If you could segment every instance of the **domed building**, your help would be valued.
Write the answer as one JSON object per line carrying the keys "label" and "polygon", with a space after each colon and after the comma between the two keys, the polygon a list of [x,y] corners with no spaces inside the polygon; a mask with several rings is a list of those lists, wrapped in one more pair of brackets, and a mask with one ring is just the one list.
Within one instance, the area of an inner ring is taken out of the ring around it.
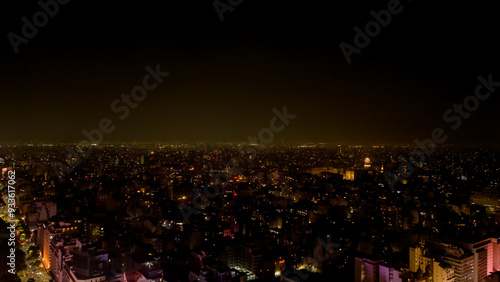
{"label": "domed building", "polygon": [[364,167],[365,169],[370,168],[371,168],[371,162],[370,158],[366,157],[364,161]]}

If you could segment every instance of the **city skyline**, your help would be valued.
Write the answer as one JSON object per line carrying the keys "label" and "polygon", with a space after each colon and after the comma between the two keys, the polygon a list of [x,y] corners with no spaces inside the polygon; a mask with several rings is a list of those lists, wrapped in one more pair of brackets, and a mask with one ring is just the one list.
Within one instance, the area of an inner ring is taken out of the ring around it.
{"label": "city skyline", "polygon": [[83,281],[91,279],[102,281],[194,281],[328,281],[333,277],[346,281],[380,282],[391,278],[397,282],[422,282],[431,277],[436,281],[491,281],[498,278],[500,267],[500,245],[498,241],[500,218],[498,148],[445,146],[436,147],[424,157],[411,157],[414,152],[410,146],[267,146],[256,148],[231,145],[207,146],[146,144],[111,146],[96,146],[92,148],[69,148],[62,144],[25,146],[20,144],[0,148],[8,154],[1,161],[0,202],[0,235],[16,232],[18,236],[0,237],[0,242],[17,248],[0,248],[0,278],[15,281]]}
{"label": "city skyline", "polygon": [[152,1],[38,0],[5,2],[0,14],[0,90],[2,94],[0,132],[0,281],[25,282],[248,282],[347,281],[364,282],[495,282],[500,278],[500,110],[500,42],[497,38],[498,10],[493,3],[465,2],[448,3],[413,0],[307,2],[253,0]]}

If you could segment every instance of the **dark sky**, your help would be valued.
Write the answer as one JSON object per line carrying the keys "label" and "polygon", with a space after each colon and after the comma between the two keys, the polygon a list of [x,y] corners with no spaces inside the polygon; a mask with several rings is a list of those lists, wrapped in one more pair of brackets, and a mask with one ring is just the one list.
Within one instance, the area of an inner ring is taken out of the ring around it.
{"label": "dark sky", "polygon": [[[36,1],[11,1],[3,5],[0,16],[2,33],[0,71],[0,87],[3,121],[0,125],[0,141],[77,141],[85,139],[81,131],[96,128],[102,118],[110,118],[116,127],[114,133],[104,135],[104,141],[226,141],[241,142],[268,125],[275,107],[280,109],[286,105],[289,112],[298,115],[283,131],[276,134],[275,141],[296,142],[324,142],[354,144],[412,143],[415,138],[429,138],[433,129],[442,126],[449,135],[448,143],[498,143],[499,99],[500,87],[454,132],[443,120],[442,113],[474,92],[478,75],[493,74],[493,80],[500,81],[500,54],[498,10],[489,4],[475,1],[440,3],[436,1],[400,1],[403,8],[359,54],[353,54],[349,65],[338,46],[343,41],[353,45],[354,26],[364,29],[367,22],[372,21],[371,10],[387,9],[388,1],[270,1],[246,0],[226,14],[222,23],[210,1],[105,1],[73,0],[63,6],[27,44],[21,44],[16,55],[7,36],[10,31],[21,35],[22,16],[32,20],[33,14],[41,9]],[[156,66],[171,74],[123,121],[109,109],[111,102],[141,83],[147,65]]]}

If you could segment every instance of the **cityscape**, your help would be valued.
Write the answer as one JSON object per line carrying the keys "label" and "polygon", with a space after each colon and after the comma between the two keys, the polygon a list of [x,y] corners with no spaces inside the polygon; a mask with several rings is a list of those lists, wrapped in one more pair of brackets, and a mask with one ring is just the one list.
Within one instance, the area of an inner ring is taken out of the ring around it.
{"label": "cityscape", "polygon": [[[198,144],[94,144],[93,152],[69,173],[56,174],[52,162],[63,159],[64,144],[27,144],[1,147],[4,156],[2,174],[2,231],[7,235],[8,171],[14,171],[17,181],[15,199],[19,252],[16,256],[17,275],[22,278],[32,277],[38,281],[175,281],[327,281],[333,277],[348,281],[496,281],[500,267],[500,250],[499,151],[497,147],[479,147],[447,146],[432,148],[437,151],[418,166],[413,174],[401,175],[403,180],[390,189],[383,173],[394,170],[400,162],[398,156],[409,155],[412,146],[353,146],[322,144],[282,145],[249,145],[244,148],[235,144],[208,145]],[[76,157],[68,154],[64,162],[76,162]],[[78,151],[88,150],[73,144]]]}
{"label": "cityscape", "polygon": [[493,3],[402,0],[307,2],[277,0],[127,1],[103,1],[40,0],[34,1],[7,1],[1,8],[0,79],[1,111],[0,140],[0,282],[293,282],[312,281],[365,282],[500,282],[500,110],[500,42],[498,38],[498,10]]}

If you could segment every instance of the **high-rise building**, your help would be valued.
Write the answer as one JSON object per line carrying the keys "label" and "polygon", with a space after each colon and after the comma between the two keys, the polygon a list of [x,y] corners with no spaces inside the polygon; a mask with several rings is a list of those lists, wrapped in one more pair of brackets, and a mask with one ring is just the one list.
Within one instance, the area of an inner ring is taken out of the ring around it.
{"label": "high-rise building", "polygon": [[401,208],[399,207],[393,206],[381,205],[380,207],[381,217],[382,215],[382,220],[386,226],[394,227],[398,227],[402,226]]}
{"label": "high-rise building", "polygon": [[357,258],[356,256],[355,261],[355,282],[378,282],[379,280],[379,266],[382,262],[378,260],[374,261],[366,258]]}
{"label": "high-rise building", "polygon": [[446,253],[442,258],[442,260],[453,268],[454,272],[455,282],[475,281],[475,282],[479,281],[474,279],[475,277],[474,258],[474,254],[469,252],[465,252],[460,248],[451,245],[445,244],[441,244]]}
{"label": "high-rise building", "polygon": [[441,262],[434,260],[432,270],[433,268],[433,282],[453,282],[455,281],[454,270],[450,265],[443,262]]}
{"label": "high-rise building", "polygon": [[379,282],[400,282],[404,281],[400,278],[400,275],[402,271],[393,267],[392,267],[385,265],[380,265],[379,268]]}
{"label": "high-rise building", "polygon": [[474,269],[478,270],[474,274],[474,281],[484,281],[485,278],[495,272],[500,271],[500,246],[497,238],[490,238],[474,243],[460,243],[464,249],[469,250],[474,254]]}
{"label": "high-rise building", "polygon": [[29,205],[26,210],[26,216],[29,229],[37,229],[37,222],[45,222],[49,220],[49,219],[57,214],[57,203],[53,202],[36,202]]}

